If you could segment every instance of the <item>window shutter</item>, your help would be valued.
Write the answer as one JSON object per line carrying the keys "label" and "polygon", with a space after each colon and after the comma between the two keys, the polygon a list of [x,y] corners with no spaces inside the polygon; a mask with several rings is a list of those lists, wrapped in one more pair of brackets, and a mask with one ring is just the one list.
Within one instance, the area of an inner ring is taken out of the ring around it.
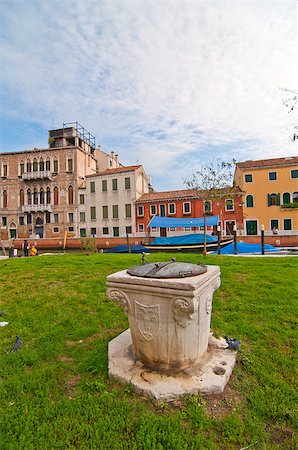
{"label": "window shutter", "polygon": [[269,194],[267,195],[268,201],[268,206],[271,206],[271,195]]}
{"label": "window shutter", "polygon": [[280,206],[280,193],[278,193],[277,196],[277,205]]}

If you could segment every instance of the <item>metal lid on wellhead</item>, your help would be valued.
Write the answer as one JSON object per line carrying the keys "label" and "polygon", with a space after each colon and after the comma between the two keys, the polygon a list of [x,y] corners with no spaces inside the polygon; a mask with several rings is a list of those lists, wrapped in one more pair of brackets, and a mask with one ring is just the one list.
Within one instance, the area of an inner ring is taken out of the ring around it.
{"label": "metal lid on wellhead", "polygon": [[207,267],[203,265],[196,265],[191,263],[177,262],[173,258],[173,260],[166,262],[158,262],[146,264],[142,264],[128,269],[127,273],[133,276],[148,278],[181,278],[195,276],[200,275],[207,272]]}

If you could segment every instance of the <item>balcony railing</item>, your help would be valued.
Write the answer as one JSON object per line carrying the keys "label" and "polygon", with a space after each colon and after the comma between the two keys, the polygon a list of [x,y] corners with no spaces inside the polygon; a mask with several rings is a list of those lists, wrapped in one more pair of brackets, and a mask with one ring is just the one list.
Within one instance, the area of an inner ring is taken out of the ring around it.
{"label": "balcony railing", "polygon": [[51,205],[47,204],[34,204],[30,205],[26,205],[22,206],[22,210],[24,213],[39,212],[44,212],[51,211]]}
{"label": "balcony railing", "polygon": [[26,181],[27,180],[46,179],[44,178],[51,179],[52,175],[52,172],[50,171],[37,171],[35,172],[27,172],[22,174],[22,179]]}

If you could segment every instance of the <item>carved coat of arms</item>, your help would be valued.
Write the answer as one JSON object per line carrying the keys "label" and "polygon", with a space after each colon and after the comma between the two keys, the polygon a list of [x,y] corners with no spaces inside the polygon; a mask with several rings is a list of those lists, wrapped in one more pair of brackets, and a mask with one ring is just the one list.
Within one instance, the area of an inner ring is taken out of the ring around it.
{"label": "carved coat of arms", "polygon": [[150,341],[158,334],[160,321],[160,316],[159,305],[154,305],[150,306],[141,304],[136,301],[135,304],[135,315],[136,319],[137,327],[141,335],[146,341]]}

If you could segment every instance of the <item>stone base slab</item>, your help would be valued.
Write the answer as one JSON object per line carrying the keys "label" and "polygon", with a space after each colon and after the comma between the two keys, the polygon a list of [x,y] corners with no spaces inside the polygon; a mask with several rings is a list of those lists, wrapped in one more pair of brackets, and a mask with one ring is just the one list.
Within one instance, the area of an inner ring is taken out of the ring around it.
{"label": "stone base slab", "polygon": [[136,392],[141,394],[150,395],[159,400],[171,400],[187,394],[201,393],[210,394],[222,393],[231,375],[236,359],[236,352],[225,348],[227,345],[224,339],[216,339],[210,334],[208,350],[197,365],[182,371],[169,373],[155,371],[145,367],[142,362],[136,360],[133,353],[130,329],[124,332],[109,342],[108,352],[109,360],[109,376],[125,384],[130,383]]}

